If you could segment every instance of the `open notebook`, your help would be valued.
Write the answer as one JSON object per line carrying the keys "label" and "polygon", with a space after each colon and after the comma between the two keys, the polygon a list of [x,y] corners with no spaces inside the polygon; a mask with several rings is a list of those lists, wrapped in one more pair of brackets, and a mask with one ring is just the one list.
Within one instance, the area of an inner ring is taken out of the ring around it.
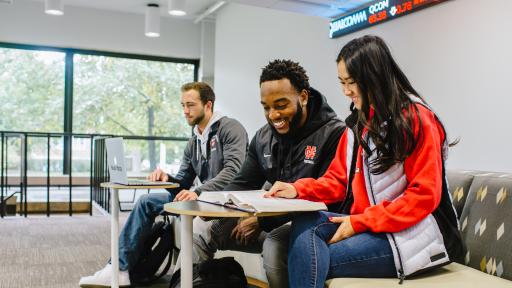
{"label": "open notebook", "polygon": [[325,204],[321,202],[314,202],[306,200],[298,199],[272,198],[264,198],[263,195],[266,191],[262,190],[254,190],[250,191],[224,191],[202,192],[198,198],[199,201],[205,202],[253,213],[272,212],[290,212],[309,211],[328,210]]}

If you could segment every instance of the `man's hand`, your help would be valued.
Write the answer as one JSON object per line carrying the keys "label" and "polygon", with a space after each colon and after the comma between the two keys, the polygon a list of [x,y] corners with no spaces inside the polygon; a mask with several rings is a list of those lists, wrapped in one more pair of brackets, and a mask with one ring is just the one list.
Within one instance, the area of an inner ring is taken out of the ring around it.
{"label": "man's hand", "polygon": [[351,224],[350,220],[350,216],[344,216],[342,217],[329,217],[329,221],[333,223],[340,223],[340,225],[337,230],[335,234],[333,236],[328,242],[328,244],[332,244],[355,235],[355,232]]}
{"label": "man's hand", "polygon": [[278,181],[276,181],[269,191],[264,194],[264,197],[268,198],[271,197],[292,198],[296,198],[298,194],[295,188],[292,184]]}
{"label": "man's hand", "polygon": [[250,217],[241,220],[235,228],[231,231],[231,237],[236,239],[239,244],[247,245],[257,239],[261,231],[257,218],[258,217]]}
{"label": "man's hand", "polygon": [[158,168],[155,170],[147,176],[147,180],[152,181],[157,181],[168,182],[169,178],[168,174],[166,173],[162,170]]}
{"label": "man's hand", "polygon": [[195,200],[199,197],[198,196],[195,192],[188,190],[183,189],[178,193],[174,199],[174,201],[188,201]]}

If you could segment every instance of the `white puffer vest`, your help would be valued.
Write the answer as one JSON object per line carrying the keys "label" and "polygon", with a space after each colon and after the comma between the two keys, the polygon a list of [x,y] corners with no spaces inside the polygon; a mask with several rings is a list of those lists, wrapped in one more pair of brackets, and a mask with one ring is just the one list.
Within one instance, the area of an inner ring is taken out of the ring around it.
{"label": "white puffer vest", "polygon": [[[402,280],[406,277],[422,270],[446,264],[451,262],[444,244],[443,237],[436,220],[431,213],[419,223],[405,230],[395,233],[387,233],[388,240],[393,251],[394,259],[398,277]],[[375,159],[377,153],[373,153],[369,156],[363,151],[363,169],[366,189],[370,203],[373,206],[385,200],[392,201],[397,198],[401,197],[408,185],[404,171],[403,163],[396,164],[380,175],[374,175],[369,172],[369,163]],[[354,140],[354,134],[351,129],[347,129],[348,137],[347,146],[347,171],[350,171],[352,153]],[[365,137],[371,151],[375,151],[375,146],[372,140],[366,134]],[[443,158],[445,162],[448,144],[445,139],[442,150]],[[430,110],[430,108],[421,102],[419,98],[411,96],[412,100],[424,106]]]}

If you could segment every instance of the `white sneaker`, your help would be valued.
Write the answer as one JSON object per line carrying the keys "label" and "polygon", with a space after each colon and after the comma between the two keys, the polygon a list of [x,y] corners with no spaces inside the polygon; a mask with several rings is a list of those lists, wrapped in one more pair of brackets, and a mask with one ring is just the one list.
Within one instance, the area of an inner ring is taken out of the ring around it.
{"label": "white sneaker", "polygon": [[[111,287],[112,271],[112,264],[107,264],[104,268],[98,271],[94,275],[90,276],[82,277],[79,282],[80,287],[86,288],[107,287]],[[119,287],[128,287],[131,285],[128,271],[119,271]]]}

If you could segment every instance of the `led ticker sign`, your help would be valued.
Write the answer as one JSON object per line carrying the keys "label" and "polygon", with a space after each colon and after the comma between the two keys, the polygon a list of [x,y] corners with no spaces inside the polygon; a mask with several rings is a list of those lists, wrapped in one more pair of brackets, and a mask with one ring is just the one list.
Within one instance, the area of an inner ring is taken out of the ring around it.
{"label": "led ticker sign", "polygon": [[373,2],[365,7],[344,15],[330,23],[330,38],[334,38],[366,28],[416,11],[448,0],[382,0]]}

